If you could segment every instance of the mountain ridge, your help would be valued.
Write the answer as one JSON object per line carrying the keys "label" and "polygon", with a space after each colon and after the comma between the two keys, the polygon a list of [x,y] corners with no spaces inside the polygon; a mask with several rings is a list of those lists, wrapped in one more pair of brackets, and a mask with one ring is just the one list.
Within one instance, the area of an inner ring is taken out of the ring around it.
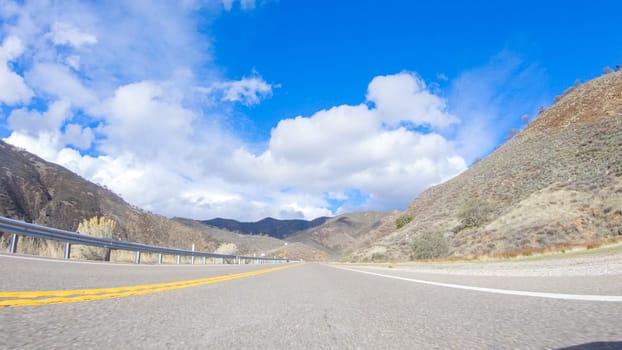
{"label": "mountain ridge", "polygon": [[276,238],[281,239],[285,238],[293,233],[301,231],[321,225],[329,218],[327,217],[320,217],[312,220],[292,219],[276,219],[271,217],[267,217],[254,222],[248,222],[238,221],[233,219],[217,218],[206,220],[201,220],[201,222],[209,226],[216,227],[222,229],[226,229],[233,232],[239,232],[245,234],[264,234]]}

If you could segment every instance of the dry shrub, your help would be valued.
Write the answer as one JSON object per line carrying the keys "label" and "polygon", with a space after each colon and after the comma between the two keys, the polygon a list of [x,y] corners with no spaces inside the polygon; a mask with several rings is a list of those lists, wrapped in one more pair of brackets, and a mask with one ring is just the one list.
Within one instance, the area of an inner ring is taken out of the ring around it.
{"label": "dry shrub", "polygon": [[466,201],[463,205],[458,215],[461,221],[461,228],[473,228],[481,226],[488,221],[493,209],[491,204],[476,198],[473,198]]}
{"label": "dry shrub", "polygon": [[[116,221],[109,218],[95,216],[80,223],[77,230],[79,233],[101,238],[112,238],[112,234],[116,226]],[[79,258],[90,260],[99,260],[110,261],[110,249],[107,248],[79,245],[78,247],[78,252]]]}
{"label": "dry shrub", "polygon": [[395,220],[396,228],[399,229],[403,227],[409,223],[413,220],[413,216],[409,215],[404,215],[399,217]]}
{"label": "dry shrub", "polygon": [[413,259],[434,259],[447,256],[449,250],[449,246],[447,240],[442,233],[435,232],[423,232],[415,237],[412,244],[413,246]]}
{"label": "dry shrub", "polygon": [[221,254],[229,255],[233,255],[237,253],[238,249],[237,245],[233,243],[223,243],[216,249],[216,253]]}

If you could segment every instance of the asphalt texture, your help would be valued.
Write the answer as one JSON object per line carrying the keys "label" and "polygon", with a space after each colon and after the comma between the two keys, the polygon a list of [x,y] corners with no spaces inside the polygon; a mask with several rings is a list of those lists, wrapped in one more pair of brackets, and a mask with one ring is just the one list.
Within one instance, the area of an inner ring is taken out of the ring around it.
{"label": "asphalt texture", "polygon": [[[0,308],[0,349],[295,349],[622,349],[622,302],[603,302],[562,300],[488,293],[434,286],[354,272],[328,265],[308,263],[260,275],[182,289],[126,297],[61,304]],[[20,259],[0,255],[0,291],[46,290],[107,287],[176,281],[237,273],[270,267],[266,265],[182,266],[146,266],[70,263],[56,261]],[[477,286],[547,292],[622,295],[621,283],[622,275],[594,278],[584,276],[552,278],[487,277],[422,274],[407,271],[354,267],[360,270],[409,278]]]}

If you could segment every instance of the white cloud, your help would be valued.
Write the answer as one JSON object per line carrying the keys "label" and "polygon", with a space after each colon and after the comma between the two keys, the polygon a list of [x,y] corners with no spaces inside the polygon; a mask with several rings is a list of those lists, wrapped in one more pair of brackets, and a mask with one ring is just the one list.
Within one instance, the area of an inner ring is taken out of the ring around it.
{"label": "white cloud", "polygon": [[251,78],[246,78],[236,81],[220,81],[207,88],[198,88],[200,92],[202,92],[212,96],[221,101],[228,102],[238,102],[247,105],[254,105],[259,103],[261,99],[272,95],[272,86],[259,77],[253,77]]}
{"label": "white cloud", "polygon": [[72,145],[83,150],[89,149],[94,139],[94,134],[92,129],[87,127],[83,127],[77,124],[68,124],[63,135],[62,144]]}
{"label": "white cloud", "polygon": [[93,44],[97,43],[97,39],[94,35],[83,32],[73,25],[69,23],[59,22],[55,22],[52,27],[50,34],[51,39],[54,44],[59,45],[70,45],[78,48],[79,47],[85,44]]}
{"label": "white cloud", "polygon": [[[274,86],[257,76],[235,80],[221,77],[220,70],[205,63],[211,60],[210,48],[196,30],[198,18],[187,6],[138,0],[119,4],[122,9],[111,10],[96,3],[59,3],[27,2],[13,13],[19,19],[2,24],[3,30],[23,39],[21,48],[12,43],[3,46],[5,61],[24,55],[23,73],[8,71],[18,79],[10,82],[10,88],[24,87],[46,106],[30,105],[12,110],[7,121],[12,132],[7,141],[69,168],[86,178],[109,187],[132,203],[164,215],[206,218],[217,216],[253,220],[268,216],[283,218],[312,218],[331,214],[332,201],[342,202],[340,210],[383,209],[404,208],[420,192],[429,186],[444,181],[467,168],[454,138],[447,136],[454,128],[463,128],[464,122],[448,111],[445,99],[435,93],[414,73],[405,72],[377,77],[370,82],[364,104],[334,106],[307,116],[281,120],[274,128],[263,150],[245,143],[236,135],[220,126],[219,119],[229,111],[232,103],[253,105],[272,95]],[[242,9],[255,7],[255,1],[239,1]],[[16,100],[25,102],[31,97],[23,94]],[[224,0],[223,6],[230,9],[234,2]]]}
{"label": "white cloud", "polygon": [[[343,105],[320,111],[308,118],[302,117],[282,120],[272,131],[268,149],[261,155],[256,156],[239,149],[231,160],[230,169],[253,169],[243,181],[252,181],[277,188],[287,185],[318,195],[326,193],[342,193],[349,188],[355,188],[369,196],[368,202],[359,207],[372,209],[403,208],[421,191],[431,185],[442,182],[466,169],[466,163],[458,154],[453,143],[437,133],[425,134],[401,127],[386,129],[385,124],[386,116],[394,110],[384,102],[371,108],[364,104],[355,106]],[[439,116],[444,115],[444,102],[436,96],[428,100],[438,100],[433,105],[424,99],[425,108],[421,108],[420,122],[439,120]],[[398,91],[403,84],[403,74],[384,77],[383,85],[390,91]],[[399,93],[402,99],[409,101],[423,95],[431,95],[428,90],[416,89],[407,89],[407,93]],[[396,124],[412,119],[409,115],[391,116]],[[378,85],[370,84],[370,89],[379,89]],[[408,104],[395,99],[396,104]],[[407,79],[414,79],[413,75],[407,75]]]}
{"label": "white cloud", "polygon": [[383,119],[387,124],[396,125],[402,122],[410,122],[417,125],[430,126],[436,128],[444,128],[450,125],[459,122],[457,118],[447,113],[445,100],[431,93],[426,87],[425,82],[414,74],[408,73],[395,74],[397,75],[381,76],[375,77],[369,85],[367,97],[368,101],[374,102]]}
{"label": "white cloud", "polygon": [[26,72],[26,82],[32,87],[47,95],[52,96],[56,99],[62,99],[70,102],[74,105],[85,108],[96,106],[97,98],[94,92],[83,84],[79,77],[70,70],[67,66],[56,63],[41,62],[34,65],[30,70]]}
{"label": "white cloud", "polygon": [[28,103],[33,95],[32,90],[24,83],[24,79],[9,68],[8,63],[22,55],[23,51],[23,46],[21,42],[17,37],[9,36],[4,41],[0,47],[0,103],[4,103],[8,105],[13,105],[21,103]]}
{"label": "white cloud", "polygon": [[9,127],[15,131],[19,131],[34,136],[42,132],[49,133],[57,133],[62,124],[70,115],[70,104],[64,100],[60,100],[50,104],[48,109],[46,112],[42,113],[35,111],[30,111],[24,108],[18,109],[14,109],[11,113],[8,119]]}
{"label": "white cloud", "polygon": [[[172,159],[178,152],[190,149],[187,141],[193,130],[193,123],[195,116],[191,111],[183,107],[175,94],[169,91],[175,87],[165,84],[146,81],[119,87],[111,98],[104,102],[101,113],[106,116],[106,122],[101,131],[107,136],[107,141],[101,146],[102,150],[109,154],[121,154],[129,150],[139,158],[148,160],[156,159],[164,154],[169,154]],[[169,159],[161,159],[162,162]]]}

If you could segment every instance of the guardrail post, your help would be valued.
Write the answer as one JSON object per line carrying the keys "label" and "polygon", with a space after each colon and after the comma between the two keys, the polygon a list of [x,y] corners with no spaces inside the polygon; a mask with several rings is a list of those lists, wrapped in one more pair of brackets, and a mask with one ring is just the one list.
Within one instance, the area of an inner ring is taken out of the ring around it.
{"label": "guardrail post", "polygon": [[176,258],[176,264],[178,264],[179,266],[180,262],[180,255],[177,255]]}
{"label": "guardrail post", "polygon": [[10,239],[9,252],[13,254],[16,252],[18,240],[19,238],[17,234],[13,233]]}
{"label": "guardrail post", "polygon": [[64,247],[64,259],[70,259],[71,249],[71,244],[69,242],[65,242]]}
{"label": "guardrail post", "polygon": [[[195,259],[194,253],[193,255],[191,257],[191,264],[194,265]],[[195,245],[196,244],[192,243],[192,249],[190,249],[194,252],[195,250]]]}
{"label": "guardrail post", "polygon": [[159,253],[158,256],[158,264],[161,265],[162,263],[162,253]]}
{"label": "guardrail post", "polygon": [[203,256],[203,263],[205,266],[206,262],[206,256]]}
{"label": "guardrail post", "polygon": [[140,253],[140,251],[136,251],[135,260],[135,264],[140,264],[141,251]]}

